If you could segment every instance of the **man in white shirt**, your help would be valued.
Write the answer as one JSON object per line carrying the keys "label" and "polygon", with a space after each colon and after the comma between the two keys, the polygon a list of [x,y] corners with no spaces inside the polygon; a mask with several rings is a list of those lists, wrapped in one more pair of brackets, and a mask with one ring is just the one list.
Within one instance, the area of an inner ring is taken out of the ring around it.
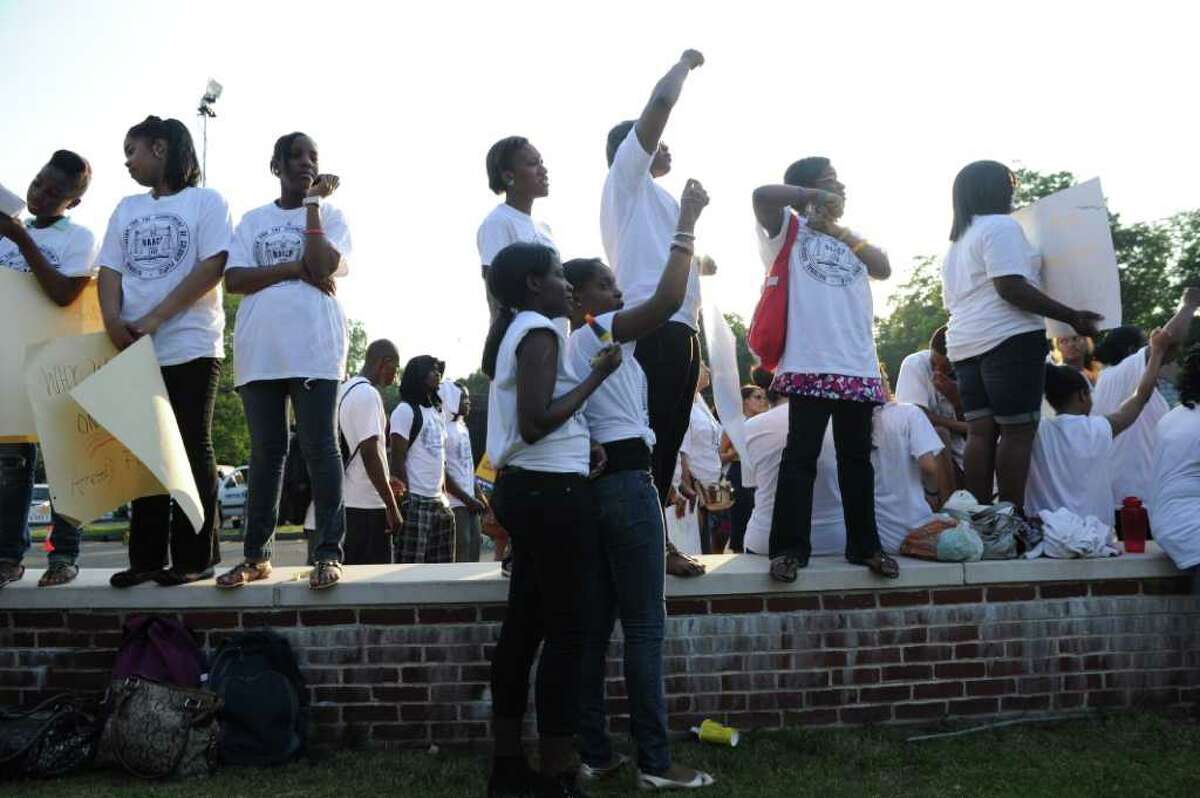
{"label": "man in white shirt", "polygon": [[455,521],[455,562],[477,562],[480,556],[481,536],[481,517],[486,508],[480,500],[475,478],[475,462],[469,433],[466,423],[471,411],[471,397],[464,383],[444,380],[438,390],[446,420],[446,468],[445,493]]}
{"label": "man in white shirt", "polygon": [[408,487],[402,508],[405,519],[402,530],[394,542],[396,563],[445,563],[454,561],[455,541],[455,520],[443,494],[446,474],[446,426],[438,393],[445,364],[432,356],[422,355],[411,359],[405,367],[400,386],[400,403],[393,409],[390,421],[391,473]]}
{"label": "man in white shirt", "polygon": [[345,461],[344,485],[343,489],[346,521],[343,563],[348,564],[386,564],[392,562],[391,537],[398,532],[403,522],[388,475],[386,447],[386,417],[379,389],[393,384],[398,368],[398,352],[391,340],[379,339],[368,346],[363,368],[358,376],[341,385],[337,415],[339,439]]}
{"label": "man in white shirt", "polygon": [[[701,53],[689,49],[657,84],[639,119],[618,124],[608,134],[607,155],[610,168],[602,192],[600,224],[603,246],[627,306],[634,306],[652,297],[664,269],[679,216],[679,203],[654,180],[669,173],[672,158],[661,137],[688,73],[705,62]],[[700,351],[698,336],[699,289],[698,274],[694,265],[683,307],[666,325],[639,340],[634,353],[647,376],[650,425],[657,439],[653,454],[654,480],[661,502],[666,503],[681,443],[687,429],[699,371]]]}
{"label": "man in white shirt", "polygon": [[949,447],[958,475],[962,472],[968,425],[963,418],[962,406],[952,365],[946,353],[946,326],[941,326],[933,333],[928,349],[912,353],[903,360],[897,376],[895,394],[896,401],[916,405],[922,409],[936,430]]}
{"label": "man in white shirt", "polygon": [[[33,218],[24,222],[0,212],[0,267],[29,275],[54,304],[64,308],[76,302],[94,276],[94,236],[85,228],[70,221],[65,213],[79,204],[90,183],[91,169],[86,160],[72,152],[62,150],[55,152],[28,187],[26,205]],[[0,443],[0,553],[0,588],[24,576],[22,561],[31,544],[28,521],[33,491],[37,448],[34,443]],[[78,574],[80,527],[52,511],[51,552],[38,586],[58,586],[72,581]]]}

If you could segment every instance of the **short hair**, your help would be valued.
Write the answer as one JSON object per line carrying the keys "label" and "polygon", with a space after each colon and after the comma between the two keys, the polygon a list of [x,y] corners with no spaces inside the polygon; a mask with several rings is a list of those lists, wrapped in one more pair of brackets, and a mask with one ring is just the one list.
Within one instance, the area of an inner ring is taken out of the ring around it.
{"label": "short hair", "polygon": [[971,163],[961,169],[955,178],[952,189],[953,218],[950,238],[951,242],[957,242],[970,226],[976,215],[1007,214],[1011,212],[1015,180],[1013,172],[1005,165],[996,161],[984,160]]}
{"label": "short hair", "polygon": [[809,156],[794,162],[785,170],[783,181],[786,185],[801,187],[812,187],[824,172],[831,164],[830,158],[821,156]]}
{"label": "short hair", "polygon": [[600,274],[605,265],[600,258],[576,258],[563,263],[564,276],[573,289],[579,289],[596,279]]}
{"label": "short hair", "polygon": [[529,144],[528,138],[520,136],[511,136],[502,139],[493,144],[489,149],[486,156],[485,162],[489,188],[494,194],[500,194],[506,192],[507,186],[503,177],[503,172],[513,169],[515,156]]}
{"label": "short hair", "polygon": [[1095,359],[1108,366],[1116,365],[1126,358],[1139,350],[1147,344],[1146,336],[1140,328],[1130,325],[1126,325],[1110,330],[1099,344],[1095,346],[1093,355]]}
{"label": "short hair", "polygon": [[756,391],[763,390],[760,386],[753,384],[745,384],[740,388],[741,397],[743,401],[751,397],[752,394]]}
{"label": "short hair", "polygon": [[52,155],[48,164],[69,179],[74,181],[75,189],[80,196],[85,193],[90,184],[92,173],[91,167],[87,160],[72,151],[64,150],[57,150]]}
{"label": "short hair", "polygon": [[1045,368],[1045,398],[1056,411],[1061,411],[1069,400],[1081,392],[1088,392],[1090,388],[1088,381],[1081,373],[1070,367],[1046,363]]}
{"label": "short hair", "polygon": [[163,178],[174,191],[196,186],[200,183],[201,173],[192,138],[186,126],[176,118],[164,119],[151,115],[141,122],[131,127],[127,133],[128,137],[152,141],[161,139],[168,145]]}
{"label": "short hair", "polygon": [[292,145],[299,137],[309,137],[304,133],[297,131],[281,136],[276,140],[273,151],[270,164],[273,166],[277,163],[282,167],[282,165],[290,155]]}
{"label": "short hair", "polygon": [[943,325],[934,331],[930,339],[929,349],[943,356],[947,356],[946,337],[947,329],[947,325]]}
{"label": "short hair", "polygon": [[1192,346],[1184,355],[1181,361],[1177,384],[1181,404],[1193,410],[1200,399],[1200,342]]}
{"label": "short hair", "polygon": [[615,125],[608,133],[606,145],[606,154],[608,166],[611,167],[615,159],[616,154],[620,146],[628,136],[630,131],[636,125],[636,120],[626,120]]}
{"label": "short hair", "polygon": [[364,361],[367,364],[373,364],[381,362],[386,359],[390,359],[399,362],[399,353],[395,344],[388,339],[377,339],[369,344],[365,352]]}

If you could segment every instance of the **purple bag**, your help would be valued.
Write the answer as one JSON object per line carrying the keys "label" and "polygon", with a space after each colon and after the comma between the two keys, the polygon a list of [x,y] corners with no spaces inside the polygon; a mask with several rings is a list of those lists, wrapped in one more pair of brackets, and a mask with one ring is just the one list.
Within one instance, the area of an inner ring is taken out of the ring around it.
{"label": "purple bag", "polygon": [[133,677],[188,688],[201,687],[203,675],[208,671],[205,657],[188,628],[176,620],[154,616],[133,615],[128,618],[124,626],[124,638],[116,656],[112,676],[114,681]]}

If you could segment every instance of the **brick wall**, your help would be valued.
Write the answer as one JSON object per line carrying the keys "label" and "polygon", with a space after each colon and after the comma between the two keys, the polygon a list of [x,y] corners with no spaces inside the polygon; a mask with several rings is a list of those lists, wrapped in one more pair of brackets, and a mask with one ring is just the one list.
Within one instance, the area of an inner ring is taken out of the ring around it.
{"label": "brick wall", "polygon": [[[764,596],[670,599],[664,670],[672,729],[684,729],[708,716],[743,729],[788,725],[923,722],[958,716],[995,716],[1092,708],[1172,707],[1200,702],[1200,599],[1189,596],[1186,578],[1159,578]],[[505,608],[491,604],[470,606],[411,606],[279,610],[225,609],[175,613],[211,648],[235,631],[269,626],[286,635],[295,647],[310,686],[317,740],[334,745],[414,745],[481,740],[489,734],[489,659]],[[119,610],[14,610],[0,611],[0,705],[28,704],[60,690],[95,692],[105,687],[125,615]],[[608,689],[614,730],[628,727],[618,640],[610,652]]]}

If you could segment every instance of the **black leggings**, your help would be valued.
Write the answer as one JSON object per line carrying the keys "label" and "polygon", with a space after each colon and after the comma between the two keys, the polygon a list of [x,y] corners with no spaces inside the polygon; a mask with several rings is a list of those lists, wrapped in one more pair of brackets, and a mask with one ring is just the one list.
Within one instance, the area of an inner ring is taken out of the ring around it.
{"label": "black leggings", "polygon": [[793,555],[806,562],[811,554],[811,521],[814,485],[818,459],[829,420],[832,415],[840,488],[847,536],[845,555],[851,561],[866,560],[881,550],[875,518],[874,473],[871,461],[873,403],[793,396],[789,399],[789,418],[787,442],[782,455],[770,534],[770,556]]}
{"label": "black leggings", "polygon": [[523,717],[528,699],[529,671],[540,644],[544,642],[536,679],[536,704],[539,735],[546,736],[567,736],[575,734],[580,714],[579,698],[585,619],[582,599],[590,580],[597,579],[601,556],[590,483],[583,476],[507,469],[500,473],[492,497],[492,507],[500,524],[510,533],[513,556],[507,610],[493,658],[491,675],[494,713],[497,718],[516,719]]}
{"label": "black leggings", "polygon": [[179,572],[190,573],[203,571],[220,560],[218,536],[214,532],[217,497],[217,472],[211,433],[213,413],[220,374],[220,361],[214,358],[199,358],[181,364],[161,367],[161,372],[197,487],[204,518],[200,531],[196,531],[181,508],[166,494],[135,499],[131,504],[131,518],[129,532],[129,556],[131,568],[136,571],[151,571],[166,568],[169,553],[171,567]]}
{"label": "black leggings", "polygon": [[653,469],[654,481],[662,506],[666,506],[680,447],[688,428],[700,368],[700,347],[697,333],[683,323],[668,322],[649,335],[637,340],[635,356],[645,373],[648,387],[648,411],[650,424],[657,440],[653,450]]}

